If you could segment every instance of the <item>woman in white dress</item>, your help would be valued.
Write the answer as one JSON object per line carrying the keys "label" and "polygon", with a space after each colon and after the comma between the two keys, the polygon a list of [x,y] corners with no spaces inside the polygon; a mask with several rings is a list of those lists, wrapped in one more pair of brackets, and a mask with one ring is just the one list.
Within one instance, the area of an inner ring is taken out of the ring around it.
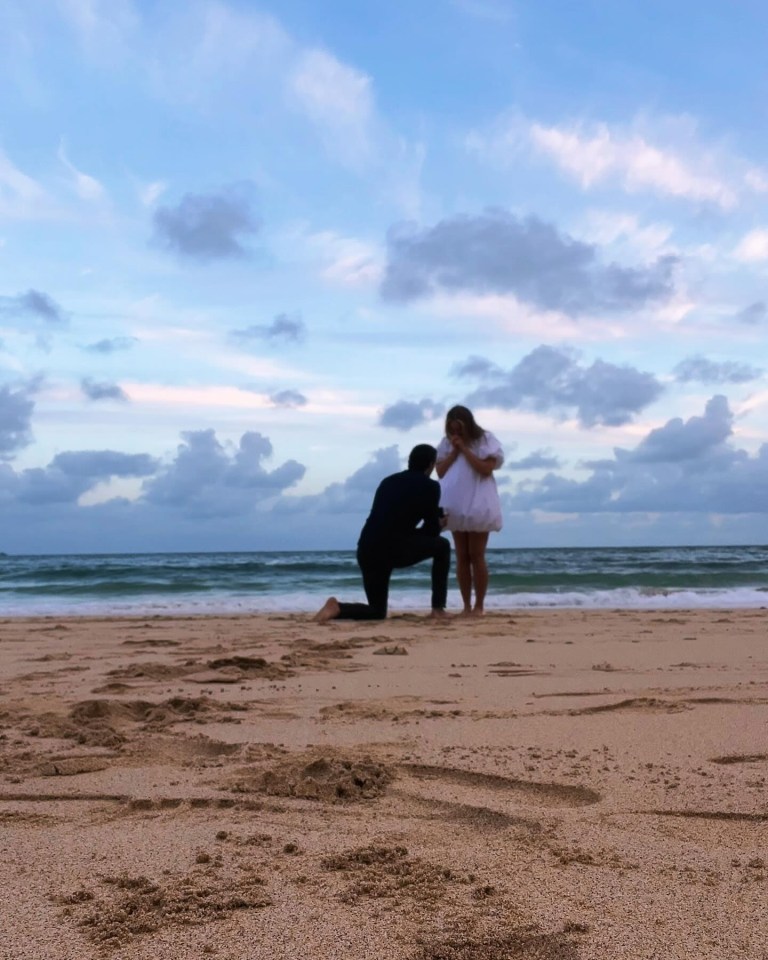
{"label": "woman in white dress", "polygon": [[493,471],[502,465],[504,456],[500,443],[492,433],[481,428],[468,408],[459,405],[451,408],[446,415],[445,435],[438,446],[436,469],[441,486],[441,505],[447,517],[447,529],[451,531],[454,538],[458,583],[463,603],[463,615],[483,615],[488,583],[488,571],[485,555],[489,534],[502,528],[501,506]]}

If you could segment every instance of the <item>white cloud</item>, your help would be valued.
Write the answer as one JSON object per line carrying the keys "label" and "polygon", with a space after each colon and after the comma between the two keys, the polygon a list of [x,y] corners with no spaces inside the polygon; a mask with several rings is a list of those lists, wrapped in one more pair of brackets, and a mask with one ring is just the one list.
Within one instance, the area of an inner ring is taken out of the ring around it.
{"label": "white cloud", "polygon": [[580,124],[567,127],[546,126],[533,122],[528,133],[534,146],[552,159],[586,189],[608,180],[618,180],[626,191],[632,193],[649,190],[694,201],[711,202],[730,210],[737,202],[737,193],[723,178],[699,168],[671,149],[664,149],[652,143],[640,133],[624,133],[612,129],[606,124],[599,124],[589,133]]}
{"label": "white cloud", "polygon": [[62,15],[75,31],[84,49],[94,58],[109,64],[113,63],[116,55],[127,50],[127,42],[139,25],[140,19],[133,0],[57,0],[57,5]]}
{"label": "white cloud", "polygon": [[32,218],[42,215],[49,202],[45,191],[39,183],[15,166],[5,152],[0,149],[0,215],[13,219],[23,219]]}
{"label": "white cloud", "polygon": [[761,170],[754,168],[747,171],[744,178],[747,186],[756,193],[768,193],[768,175]]}
{"label": "white cloud", "polygon": [[579,235],[588,241],[603,247],[609,246],[622,252],[626,250],[647,259],[652,259],[666,253],[675,252],[669,243],[674,229],[670,225],[662,223],[654,223],[642,225],[637,217],[631,214],[599,210],[589,211],[585,219],[585,226],[579,231]]}
{"label": "white cloud", "polygon": [[73,188],[79,197],[88,202],[98,202],[105,198],[106,192],[102,184],[95,178],[77,169],[67,156],[64,140],[61,140],[56,156],[67,169],[71,175]]}
{"label": "white cloud", "polygon": [[733,254],[735,258],[743,262],[752,263],[768,260],[768,229],[764,228],[757,228],[747,233],[742,239],[735,249]]}
{"label": "white cloud", "polygon": [[384,252],[367,241],[356,237],[349,237],[332,230],[307,232],[300,226],[298,230],[289,231],[282,243],[287,251],[291,249],[295,250],[297,243],[305,247],[310,258],[315,263],[320,277],[337,287],[372,289],[382,280]]}
{"label": "white cloud", "polygon": [[364,162],[370,155],[371,124],[374,113],[374,108],[370,77],[354,68],[343,63],[326,51],[314,49],[302,53],[288,83],[292,98],[299,108],[318,128],[329,152],[354,165]]}
{"label": "white cloud", "polygon": [[139,198],[142,205],[146,207],[152,207],[160,197],[166,190],[168,185],[165,181],[154,181],[146,184],[139,184],[137,187]]}

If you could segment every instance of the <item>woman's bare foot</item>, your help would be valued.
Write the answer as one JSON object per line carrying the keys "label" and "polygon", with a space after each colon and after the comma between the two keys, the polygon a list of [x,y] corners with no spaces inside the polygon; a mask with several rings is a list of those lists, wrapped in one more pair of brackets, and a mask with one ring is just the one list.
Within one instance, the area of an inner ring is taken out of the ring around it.
{"label": "woman's bare foot", "polygon": [[340,607],[336,597],[329,597],[319,611],[313,617],[313,622],[324,623],[339,617],[340,613]]}
{"label": "woman's bare foot", "polygon": [[473,616],[473,612],[471,608],[465,608],[457,615],[461,618],[468,618]]}
{"label": "woman's bare foot", "polygon": [[476,606],[471,612],[471,616],[476,617],[484,617],[484,608]]}

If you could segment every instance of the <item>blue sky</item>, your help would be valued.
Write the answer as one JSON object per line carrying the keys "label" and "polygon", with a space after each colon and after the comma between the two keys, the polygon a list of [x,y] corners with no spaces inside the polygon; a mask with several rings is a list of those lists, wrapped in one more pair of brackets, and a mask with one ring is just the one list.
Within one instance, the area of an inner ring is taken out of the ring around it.
{"label": "blue sky", "polygon": [[446,406],[466,401],[506,447],[507,461],[498,474],[506,521],[493,546],[768,542],[768,169],[766,137],[768,11],[758,2],[521,2],[494,0],[211,2],[162,3],[156,0],[6,0],[0,14],[0,550],[15,552],[118,550],[340,548],[353,546],[378,479],[400,468],[413,444],[439,441]]}

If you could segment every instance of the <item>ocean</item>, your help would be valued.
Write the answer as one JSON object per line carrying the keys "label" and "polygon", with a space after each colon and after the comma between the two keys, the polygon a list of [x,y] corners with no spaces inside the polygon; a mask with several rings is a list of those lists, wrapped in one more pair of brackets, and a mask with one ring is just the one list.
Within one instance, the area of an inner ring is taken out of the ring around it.
{"label": "ocean", "polygon": [[[29,556],[0,556],[0,616],[202,614],[224,613],[313,612],[330,594],[349,601],[365,599],[353,551],[308,551],[300,552],[200,553]],[[487,609],[575,608],[656,609],[751,607],[768,606],[768,546],[724,547],[574,548],[546,549],[489,549],[490,584]],[[390,596],[390,611],[427,609],[429,601],[429,563],[393,574]],[[458,609],[461,604],[452,574],[448,608]]]}

